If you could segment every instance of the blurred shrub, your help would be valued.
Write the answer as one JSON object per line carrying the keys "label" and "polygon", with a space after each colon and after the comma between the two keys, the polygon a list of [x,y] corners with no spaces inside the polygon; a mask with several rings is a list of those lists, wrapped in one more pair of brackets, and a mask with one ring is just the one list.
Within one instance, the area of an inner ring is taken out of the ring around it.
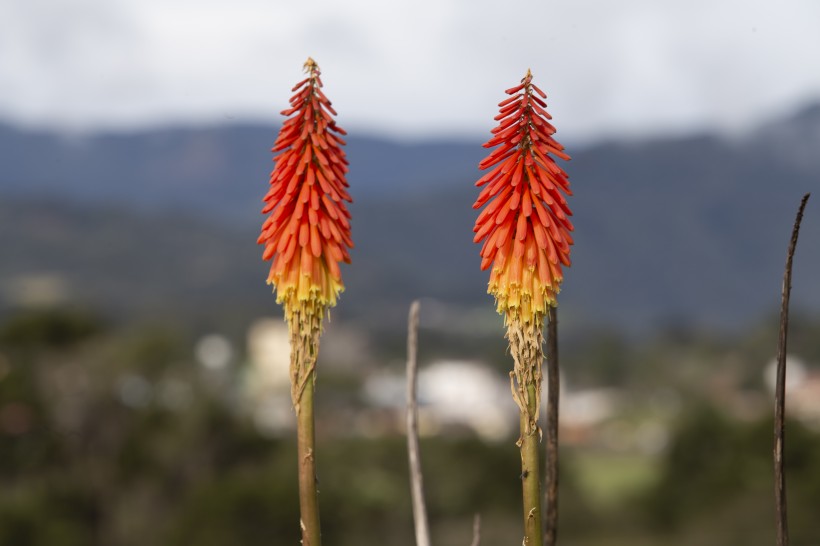
{"label": "blurred shrub", "polygon": [[[768,419],[750,423],[732,421],[713,408],[702,407],[683,418],[663,461],[661,478],[645,500],[643,508],[653,528],[687,534],[701,529],[712,529],[710,540],[701,544],[734,544],[747,544],[742,537],[766,540],[760,537],[774,536],[774,485],[772,455],[772,422]],[[820,544],[820,531],[816,524],[817,508],[820,504],[820,436],[794,420],[787,423],[785,465],[793,544]]]}
{"label": "blurred shrub", "polygon": [[[290,435],[275,439],[261,434],[236,409],[236,384],[229,378],[215,382],[194,361],[189,338],[183,327],[109,328],[87,313],[60,310],[22,313],[0,323],[0,544],[18,546],[266,545],[299,543],[296,446]],[[561,454],[560,537],[577,545],[616,546],[664,543],[676,546],[742,546],[773,543],[773,497],[770,419],[748,424],[731,421],[721,411],[702,406],[690,412],[693,398],[686,398],[680,422],[663,457],[659,480],[641,500],[624,499],[603,510],[591,503],[575,478],[584,470],[571,450]],[[323,529],[327,543],[339,546],[410,546],[414,543],[405,439],[396,433],[376,438],[352,436],[348,430],[325,430],[317,456]],[[434,542],[444,544],[469,542],[473,513],[483,516],[482,543],[500,545],[520,533],[520,463],[513,440],[489,445],[464,432],[422,439],[422,458]],[[815,508],[820,505],[820,438],[798,423],[788,423],[786,458],[793,546],[820,544]],[[591,361],[578,382],[630,384],[632,400],[654,389],[669,369],[655,364],[693,349],[659,345],[633,363],[636,352],[617,338],[605,335],[578,354]],[[697,375],[674,375],[690,389],[700,385],[712,361],[705,357],[723,349],[710,346],[698,351],[699,359],[678,359],[699,366]],[[161,394],[169,384],[186,394],[171,405]],[[355,385],[344,383],[344,401],[357,403]],[[339,404],[329,404],[320,411],[338,412]]]}
{"label": "blurred shrub", "polygon": [[50,487],[36,486],[17,495],[0,497],[0,544],[19,546],[87,546],[95,543],[95,535],[98,515],[95,509],[94,502],[82,488]]}
{"label": "blurred shrub", "polygon": [[62,348],[72,345],[104,331],[104,324],[100,318],[85,310],[66,308],[59,309],[31,310],[23,311],[15,314],[0,327],[0,347],[11,349]]}

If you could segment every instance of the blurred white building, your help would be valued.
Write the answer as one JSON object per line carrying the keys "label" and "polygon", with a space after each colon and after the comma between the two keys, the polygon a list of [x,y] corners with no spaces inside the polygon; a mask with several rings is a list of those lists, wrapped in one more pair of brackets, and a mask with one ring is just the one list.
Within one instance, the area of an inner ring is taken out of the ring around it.
{"label": "blurred white building", "polygon": [[[469,361],[440,361],[421,368],[419,372],[418,397],[420,435],[430,435],[448,427],[467,427],[486,440],[498,440],[511,434],[515,423],[510,417],[516,415],[516,408],[510,393],[509,383],[505,383],[502,376],[482,364]],[[367,378],[363,388],[365,400],[377,408],[394,409],[397,425],[402,426],[406,404],[406,377],[402,375],[384,373]]]}
{"label": "blurred white building", "polygon": [[242,398],[243,406],[260,429],[273,433],[294,427],[294,419],[290,391],[289,369],[290,361],[290,349],[287,325],[283,319],[264,318],[254,322],[249,329],[247,335],[247,364],[242,382]]}
{"label": "blurred white building", "polygon": [[[283,318],[260,318],[252,323],[247,333],[247,362],[242,379],[241,397],[243,409],[249,414],[260,429],[275,434],[295,427],[295,421],[290,391],[290,340],[287,324]],[[364,331],[337,323],[331,326],[327,321],[327,329],[321,336],[318,370],[320,381],[324,374],[358,378],[364,369],[371,365],[369,339]],[[329,416],[325,415],[322,419],[339,418],[343,413],[334,412]]]}
{"label": "blurred white building", "polygon": [[[787,355],[786,362],[786,380],[785,384],[786,396],[786,415],[800,420],[808,426],[820,430],[820,372],[815,371],[800,358],[793,355]],[[770,390],[774,392],[776,381],[777,363],[776,359],[769,363],[764,372],[764,379]]]}
{"label": "blurred white building", "polygon": [[[420,435],[430,435],[450,427],[464,427],[473,431],[486,441],[498,441],[516,434],[519,426],[518,409],[513,400],[509,378],[483,364],[469,361],[440,361],[420,368],[418,392]],[[569,391],[562,386],[560,420],[562,428],[589,428],[612,416],[618,400],[617,393],[611,390]],[[366,379],[363,390],[365,400],[376,408],[391,409],[395,415],[396,426],[403,427],[406,404],[405,375],[383,373]],[[546,381],[542,397],[542,413],[546,402]]]}

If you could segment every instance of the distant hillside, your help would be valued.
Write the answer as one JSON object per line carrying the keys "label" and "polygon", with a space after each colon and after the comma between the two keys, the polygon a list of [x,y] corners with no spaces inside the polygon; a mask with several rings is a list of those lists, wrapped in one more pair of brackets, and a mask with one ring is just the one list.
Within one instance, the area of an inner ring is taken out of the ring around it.
{"label": "distant hillside", "polygon": [[[13,300],[21,278],[30,273],[67,279],[73,296],[126,310],[187,306],[202,314],[228,306],[240,313],[271,308],[271,301],[258,301],[268,291],[254,238],[261,220],[258,209],[271,165],[269,148],[276,134],[272,128],[240,126],[203,129],[170,129],[128,134],[72,138],[0,127],[0,245],[0,288],[8,301]],[[574,263],[561,298],[563,316],[569,325],[613,325],[633,331],[672,321],[732,327],[776,309],[788,235],[800,195],[820,187],[820,107],[814,107],[733,141],[706,135],[635,142],[607,142],[570,152],[574,159],[566,165],[575,193],[571,200],[577,230]],[[348,289],[338,312],[374,322],[403,321],[405,305],[412,297],[429,296],[459,305],[461,309],[487,309],[486,274],[478,271],[478,248],[471,243],[477,161],[485,154],[480,141],[401,144],[381,139],[352,137],[349,142],[353,203],[354,264],[343,271]],[[820,312],[820,195],[818,191],[808,208],[795,265],[793,306]]]}
{"label": "distant hillside", "polygon": [[[261,201],[273,163],[270,149],[276,137],[277,128],[246,125],[205,128],[172,128],[132,133],[109,133],[86,136],[70,136],[17,129],[0,124],[0,190],[3,194],[57,196],[86,202],[128,205],[150,210],[179,208],[231,221],[256,223]],[[405,144],[368,137],[351,136],[345,149],[353,166],[350,179],[353,198],[381,198],[422,190],[436,190],[470,176],[483,155],[482,143],[432,142]]]}

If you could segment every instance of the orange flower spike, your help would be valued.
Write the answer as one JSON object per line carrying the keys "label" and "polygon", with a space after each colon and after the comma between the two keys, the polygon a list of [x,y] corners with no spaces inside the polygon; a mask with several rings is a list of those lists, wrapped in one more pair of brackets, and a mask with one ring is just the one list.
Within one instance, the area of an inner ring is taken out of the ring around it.
{"label": "orange flower spike", "polygon": [[571,195],[566,173],[556,164],[552,156],[568,160],[562,146],[551,137],[556,129],[546,120],[552,117],[546,112],[545,94],[532,83],[532,74],[528,71],[521,84],[505,91],[511,96],[499,103],[499,113],[494,119],[500,123],[491,131],[493,136],[483,147],[495,148],[479,165],[480,169],[490,171],[479,179],[476,186],[485,186],[474,205],[476,209],[487,206],[479,215],[474,228],[476,244],[485,241],[481,251],[482,269],[491,268],[488,292],[495,297],[498,311],[508,320],[526,324],[540,324],[550,305],[554,307],[563,277],[561,267],[570,265],[569,250],[573,242],[569,232],[574,229],[568,218],[571,214],[563,194]]}
{"label": "orange flower spike", "polygon": [[300,311],[323,314],[326,309],[335,305],[339,294],[344,289],[338,262],[349,261],[348,247],[352,247],[346,203],[352,201],[346,190],[347,159],[341,147],[345,142],[333,133],[346,134],[333,118],[336,113],[322,89],[319,66],[309,57],[304,67],[308,76],[294,86],[289,108],[282,111],[283,115],[290,116],[284,123],[273,147],[275,166],[270,176],[270,190],[264,199],[263,213],[268,215],[257,243],[265,247],[263,258],[272,262],[267,282],[273,285],[279,303],[284,305],[286,318],[291,319],[294,312]]}

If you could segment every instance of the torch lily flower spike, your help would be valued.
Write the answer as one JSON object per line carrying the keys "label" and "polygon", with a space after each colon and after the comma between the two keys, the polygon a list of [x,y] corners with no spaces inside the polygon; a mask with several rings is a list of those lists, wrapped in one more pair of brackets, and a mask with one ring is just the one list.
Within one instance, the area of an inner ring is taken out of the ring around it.
{"label": "torch lily flower spike", "polygon": [[288,322],[322,316],[327,309],[335,305],[339,294],[344,288],[338,262],[351,262],[348,251],[353,245],[350,236],[350,215],[344,203],[352,201],[346,189],[347,160],[343,149],[345,132],[332,117],[336,112],[323,92],[319,66],[310,57],[304,65],[308,76],[294,87],[290,105],[281,115],[290,116],[284,123],[272,150],[280,153],[273,159],[276,163],[270,177],[270,189],[264,199],[263,214],[269,214],[262,227],[258,243],[264,245],[263,258],[272,262],[267,282],[273,285],[277,295],[277,303],[283,304]]}
{"label": "torch lily flower spike", "polygon": [[550,124],[545,102],[546,94],[532,82],[532,75],[529,69],[520,84],[506,91],[510,97],[499,103],[498,126],[492,130],[494,136],[484,144],[484,148],[496,148],[479,165],[480,169],[489,171],[475,183],[482,189],[473,207],[477,209],[484,207],[476,220],[474,242],[481,243],[482,269],[491,268],[488,290],[495,298],[498,312],[503,315],[514,366],[510,376],[512,395],[519,409],[521,435],[517,443],[521,451],[525,546],[533,546],[542,544],[542,526],[538,447],[541,433],[538,424],[542,377],[544,317],[554,305],[563,279],[562,266],[568,266],[573,227],[569,219],[571,213],[564,195],[571,195],[567,176],[551,156],[569,160],[561,145],[552,138],[555,128]]}
{"label": "torch lily flower spike", "polygon": [[483,146],[487,148],[498,147],[479,164],[480,170],[492,169],[475,183],[484,187],[474,205],[475,210],[487,204],[478,217],[474,229],[474,243],[483,241],[481,269],[492,267],[488,290],[496,299],[497,309],[506,319],[529,323],[545,315],[550,305],[554,305],[563,279],[562,266],[568,266],[573,227],[568,217],[572,214],[563,194],[571,195],[567,175],[555,162],[551,156],[569,160],[561,145],[552,138],[555,131],[544,101],[547,95],[532,82],[532,73],[528,71],[521,84],[505,91],[511,96],[499,104],[500,112],[495,118],[500,124],[491,131],[495,135]]}
{"label": "torch lily flower spike", "polygon": [[350,236],[350,215],[344,203],[352,201],[346,189],[347,161],[343,149],[345,131],[334,122],[335,111],[323,92],[319,66],[309,57],[304,66],[307,76],[294,87],[290,107],[281,113],[290,117],[284,122],[272,151],[277,154],[262,212],[267,215],[257,242],[264,245],[263,260],[272,260],[267,283],[273,285],[277,302],[283,305],[290,336],[291,355],[290,362],[291,396],[297,419],[297,442],[302,545],[321,546],[317,483],[315,465],[315,429],[313,403],[319,342],[324,314],[335,305],[343,286],[339,262],[350,262],[348,250],[353,246]]}

